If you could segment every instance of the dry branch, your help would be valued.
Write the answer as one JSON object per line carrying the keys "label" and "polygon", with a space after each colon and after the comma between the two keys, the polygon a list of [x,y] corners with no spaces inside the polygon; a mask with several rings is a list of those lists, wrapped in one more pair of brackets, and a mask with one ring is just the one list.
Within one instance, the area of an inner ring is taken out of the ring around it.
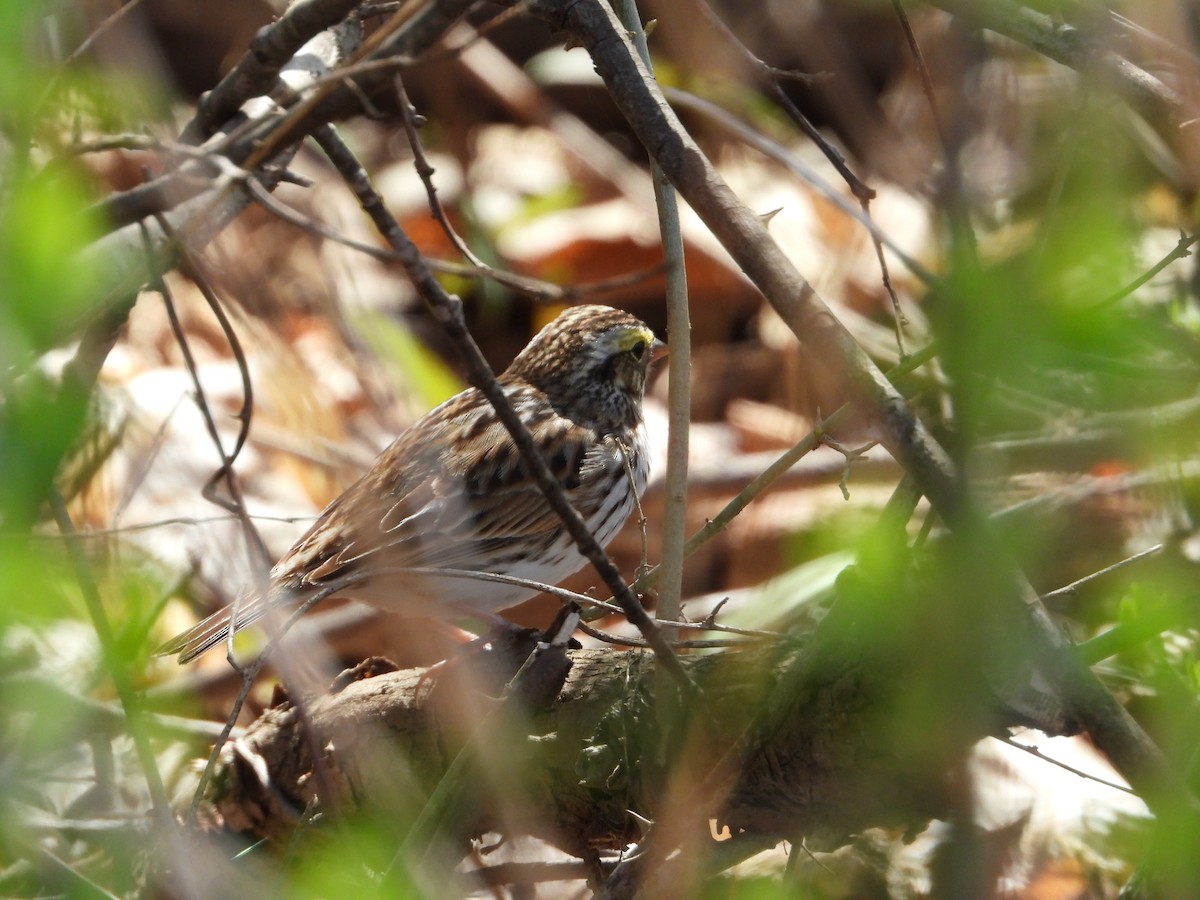
{"label": "dry branch", "polygon": [[[465,793],[474,799],[456,825],[458,840],[497,827],[534,834],[585,858],[595,848],[618,848],[640,836],[642,821],[684,817],[673,829],[709,840],[709,819],[770,842],[804,835],[809,846],[836,847],[860,830],[878,825],[917,828],[947,809],[945,776],[984,733],[977,725],[1035,724],[1053,734],[1072,730],[1049,701],[1043,717],[1018,716],[1012,707],[1032,708],[1040,704],[1031,698],[985,699],[995,712],[927,743],[897,740],[896,723],[880,712],[902,703],[909,669],[924,662],[920,649],[851,597],[838,602],[810,643],[687,657],[682,661],[704,696],[675,727],[664,727],[655,703],[655,655],[647,651],[575,650],[562,692],[519,725],[486,719],[486,757],[470,767]],[[443,673],[431,693],[418,689],[427,670],[389,671],[345,684],[305,705],[320,740],[305,740],[296,710],[288,703],[268,711],[224,754],[210,810],[224,829],[286,842],[313,799],[311,746],[324,746],[339,789],[336,800],[320,799],[324,812],[392,812],[423,803],[495,702]],[[498,765],[504,773],[501,785],[486,774]],[[503,674],[488,689],[503,687]]]}

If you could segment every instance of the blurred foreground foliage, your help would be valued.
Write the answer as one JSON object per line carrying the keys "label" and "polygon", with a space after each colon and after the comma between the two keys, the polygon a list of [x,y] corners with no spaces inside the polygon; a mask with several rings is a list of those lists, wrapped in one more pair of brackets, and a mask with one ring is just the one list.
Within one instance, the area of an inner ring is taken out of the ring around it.
{"label": "blurred foreground foliage", "polygon": [[[1200,355],[1195,269],[1126,293],[1174,229],[1196,229],[1194,198],[1162,174],[1107,95],[1082,97],[1074,108],[1032,110],[1027,183],[996,209],[973,208],[964,196],[932,197],[962,209],[940,210],[928,255],[943,260],[929,294],[903,298],[922,311],[912,329],[938,343],[940,371],[915,380],[914,397],[971,479],[974,501],[990,511],[986,533],[950,536],[922,524],[923,506],[892,523],[882,511],[896,472],[876,495],[849,470],[850,504],[823,504],[784,541],[785,571],[764,570],[721,622],[782,633],[788,648],[819,627],[831,605],[852,621],[854,654],[829,671],[848,682],[895,676],[881,703],[863,718],[881,753],[946,775],[939,816],[949,833],[916,862],[904,856],[918,835],[896,826],[830,838],[811,860],[797,834],[782,876],[780,858],[705,881],[698,875],[719,850],[689,835],[697,862],[677,894],[716,898],[913,896],[965,884],[1000,897],[1001,873],[1030,892],[1051,861],[1068,860],[1078,896],[1112,896],[1143,864],[1167,897],[1200,890],[1194,864],[1200,833],[1182,796],[1177,816],[1154,824],[1140,807],[1071,799],[1078,829],[1034,833],[1034,805],[993,823],[977,821],[991,776],[963,758],[978,736],[997,731],[995,697],[1029,674],[1018,629],[1005,613],[1005,553],[1046,593],[1157,543],[1165,548],[1153,558],[1050,599],[1051,607],[1106,683],[1146,726],[1193,791],[1200,787],[1197,535]],[[104,415],[91,388],[64,362],[107,302],[104,262],[81,252],[109,227],[88,209],[108,186],[65,151],[79,131],[116,131],[164,113],[160,89],[79,65],[63,72],[37,51],[55,8],[16,0],[0,2],[0,260],[0,709],[0,894],[7,896],[248,896],[252,890],[287,897],[437,897],[482,887],[453,869],[462,847],[444,847],[426,816],[427,761],[397,760],[386,815],[371,796],[356,816],[300,808],[290,841],[191,839],[192,822],[173,830],[151,811],[169,798],[182,814],[215,727],[194,727],[208,711],[198,689],[151,655],[176,596],[205,597],[186,572],[116,538],[71,545],[54,524],[65,466]],[[685,741],[664,743],[646,696],[632,691],[592,733],[575,781],[614,809],[613,834],[637,835],[610,793],[666,784],[653,812],[669,818],[705,780]],[[393,310],[368,309],[327,328],[402,371],[417,407],[431,406],[458,389],[457,375],[423,346]],[[600,859],[579,847],[580,864],[555,856],[518,872],[520,841],[502,842],[506,815],[519,818],[519,787],[547,776],[524,741],[497,733],[491,751],[492,778],[509,784],[512,808],[495,814],[494,832],[467,852],[468,869],[512,861],[514,880],[566,865],[577,887],[600,871]],[[514,225],[585,202],[584,191],[531,187]],[[515,302],[464,279],[452,282],[500,329]],[[784,702],[764,670],[747,721]],[[473,229],[488,229],[471,208],[485,205],[468,190],[460,208]],[[150,772],[127,727],[131,717],[154,756]],[[934,811],[905,808],[894,822],[927,821]],[[571,274],[574,257],[564,252],[544,269]],[[696,593],[733,591],[717,574]],[[1015,873],[993,855],[1007,853],[1027,868]],[[770,333],[765,312],[742,324]],[[732,341],[717,350],[731,358],[748,351]],[[205,698],[227,705],[227,684]],[[297,345],[306,332],[289,320]]]}

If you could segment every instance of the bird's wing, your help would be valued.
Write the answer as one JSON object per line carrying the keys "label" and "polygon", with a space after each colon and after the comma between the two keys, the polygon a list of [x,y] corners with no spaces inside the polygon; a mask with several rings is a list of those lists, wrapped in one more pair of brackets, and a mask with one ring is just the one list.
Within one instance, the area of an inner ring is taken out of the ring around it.
{"label": "bird's wing", "polygon": [[[547,543],[562,526],[534,479],[526,473],[516,446],[498,420],[477,433],[473,452],[445,459],[437,474],[431,479],[421,503],[400,503],[382,523],[382,532],[370,553],[390,566],[479,569],[487,567],[480,562],[502,554],[505,546],[515,542]],[[552,472],[573,502],[578,502],[581,468],[586,457],[584,447],[591,438],[590,431],[563,418],[542,422],[536,433],[538,445]]]}
{"label": "bird's wing", "polygon": [[[313,587],[360,567],[476,568],[509,540],[545,538],[561,528],[560,520],[547,504],[535,481],[526,473],[514,442],[489,405],[455,415],[438,416],[440,408],[390,446],[369,472],[329,506],[314,525],[280,561],[271,574],[276,582]],[[536,441],[556,478],[576,505],[583,501],[580,486],[584,468],[597,462],[584,448],[596,440],[592,430],[548,411],[535,425]]]}
{"label": "bird's wing", "polygon": [[[381,455],[371,469],[328,505],[311,527],[276,564],[271,573],[273,582],[298,588],[319,584],[347,573],[347,567],[379,545],[391,522],[405,519],[434,501],[433,483],[438,476],[438,441],[430,433],[438,424],[426,422],[421,436],[413,428],[403,433]],[[410,561],[399,565],[416,565]]]}

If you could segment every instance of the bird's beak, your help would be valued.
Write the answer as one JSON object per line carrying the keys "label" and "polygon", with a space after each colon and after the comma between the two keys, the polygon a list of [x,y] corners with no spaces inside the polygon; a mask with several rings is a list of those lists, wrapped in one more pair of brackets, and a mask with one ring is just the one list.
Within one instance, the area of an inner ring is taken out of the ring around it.
{"label": "bird's beak", "polygon": [[668,345],[662,341],[656,338],[651,345],[650,350],[650,364],[656,363],[664,358],[668,355],[669,351]]}

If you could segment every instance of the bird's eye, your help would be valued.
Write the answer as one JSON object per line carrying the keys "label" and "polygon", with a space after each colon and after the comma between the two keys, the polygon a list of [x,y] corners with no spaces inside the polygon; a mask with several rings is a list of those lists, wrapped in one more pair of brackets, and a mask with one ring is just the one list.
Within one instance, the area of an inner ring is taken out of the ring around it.
{"label": "bird's eye", "polygon": [[644,358],[647,348],[647,343],[643,340],[639,340],[631,346],[630,351],[635,358],[639,360]]}

